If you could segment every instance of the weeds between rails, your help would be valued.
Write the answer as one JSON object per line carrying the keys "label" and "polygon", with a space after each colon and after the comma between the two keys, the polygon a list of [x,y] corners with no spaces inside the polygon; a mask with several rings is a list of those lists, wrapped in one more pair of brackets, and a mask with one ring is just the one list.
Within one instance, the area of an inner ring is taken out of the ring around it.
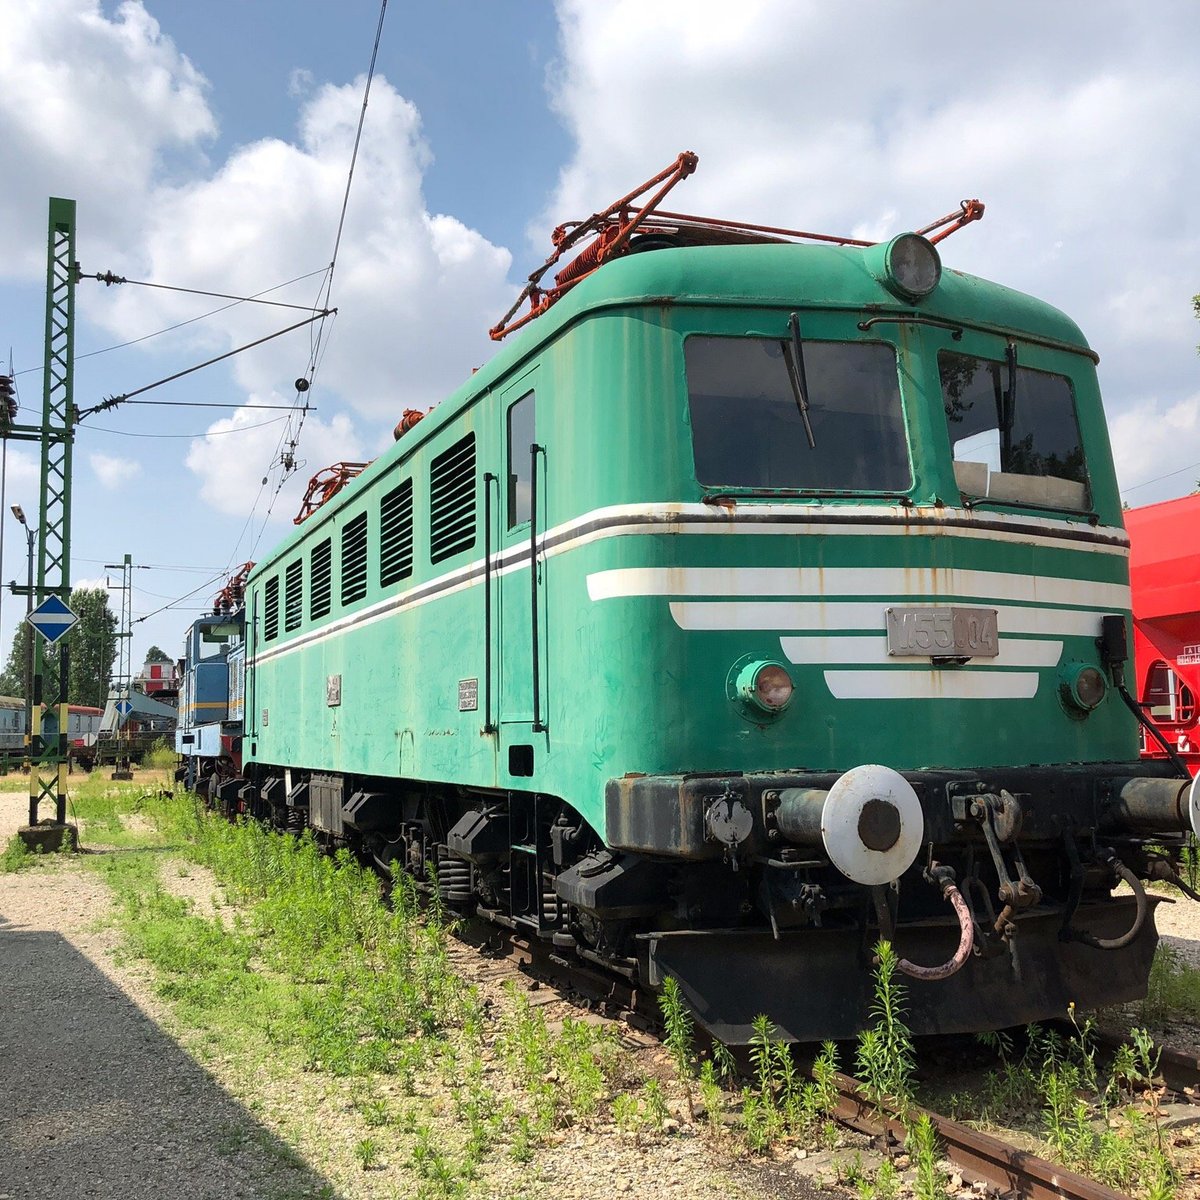
{"label": "weeds between rails", "polygon": [[[609,1122],[634,1139],[662,1135],[684,1122],[697,1124],[714,1142],[765,1153],[783,1146],[835,1148],[845,1140],[832,1118],[839,1052],[826,1044],[807,1079],[765,1016],[757,1020],[748,1078],[738,1086],[732,1055],[720,1044],[698,1054],[692,1020],[674,980],[667,979],[661,998],[663,1042],[673,1064],[673,1080],[643,1075],[610,1029],[567,1018],[556,1031],[511,983],[498,1015],[450,966],[447,951],[451,924],[436,905],[423,911],[411,881],[397,880],[385,905],[377,878],[344,851],[326,855],[313,840],[213,818],[192,796],[156,798],[89,782],[75,795],[75,811],[92,839],[149,851],[172,847],[212,871],[238,909],[232,921],[198,916],[162,886],[155,854],[98,855],[92,860],[113,886],[128,947],[155,968],[159,989],[186,1024],[246,1053],[258,1067],[275,1060],[345,1080],[353,1087],[352,1107],[368,1131],[353,1151],[363,1171],[402,1154],[428,1197],[465,1195],[487,1155],[500,1151],[525,1162],[563,1126]],[[951,1096],[950,1109],[1026,1130],[1068,1166],[1153,1200],[1173,1197],[1178,1174],[1162,1124],[1150,1036],[1140,1029],[1107,1066],[1099,1063],[1087,1020],[1069,1036],[1033,1029],[1020,1053],[1004,1034],[984,1038],[999,1058],[978,1095]],[[854,1064],[871,1102],[905,1114],[914,1102],[916,1054],[904,1020],[905,998],[890,945],[878,945],[873,1026],[859,1037]],[[867,1170],[856,1153],[838,1163],[839,1176],[867,1200],[895,1196],[906,1170],[918,1198],[944,1195],[935,1131],[924,1115],[910,1121],[904,1151]],[[433,1070],[454,1095],[454,1128],[446,1130],[417,1103],[418,1083]],[[155,834],[133,832],[122,818],[139,811]],[[400,1083],[401,1104],[379,1086],[388,1078]]]}

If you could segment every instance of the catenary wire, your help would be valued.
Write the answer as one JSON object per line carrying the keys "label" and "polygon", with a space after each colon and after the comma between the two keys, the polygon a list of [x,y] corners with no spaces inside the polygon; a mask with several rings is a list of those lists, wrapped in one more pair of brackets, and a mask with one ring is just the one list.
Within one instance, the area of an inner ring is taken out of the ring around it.
{"label": "catenary wire", "polygon": [[1148,480],[1143,481],[1125,488],[1121,489],[1122,493],[1126,493],[1172,477],[1176,475],[1200,468],[1200,462],[1189,464],[1175,470]]}
{"label": "catenary wire", "polygon": [[[188,572],[199,573],[208,575],[222,570],[225,568],[204,567],[180,564],[142,564],[130,564],[140,569],[159,570],[171,572]],[[96,565],[107,565],[108,559],[87,558],[72,556],[74,562],[86,563]]]}
{"label": "catenary wire", "polygon": [[190,591],[170,602],[134,620],[132,624],[139,624],[162,612],[169,610],[207,588],[220,581],[225,576],[225,569],[209,577],[206,581]]}
{"label": "catenary wire", "polygon": [[[226,311],[247,301],[243,300],[236,300],[170,326],[124,342],[75,356],[75,362],[139,344],[150,339],[172,332]],[[247,300],[253,301],[262,296],[325,273],[327,268],[323,267],[251,295]],[[18,373],[22,375],[43,371],[43,366],[35,366]]]}
{"label": "catenary wire", "polygon": [[102,432],[127,437],[149,439],[196,439],[242,433],[263,428],[286,421],[289,418],[280,416],[266,421],[224,430],[208,430],[197,433],[177,434],[162,434],[140,433],[93,425],[89,427],[92,432]]}
{"label": "catenary wire", "polygon": [[[336,309],[331,309],[329,301],[348,209],[348,205],[382,36],[388,0],[381,0],[378,18],[365,82],[362,102],[353,145],[331,258],[314,305],[314,310],[322,309],[336,316]],[[307,407],[299,407],[299,394],[297,398],[298,417],[294,431],[286,430],[272,465],[277,461],[282,467],[280,487],[296,468],[295,456],[307,412]],[[310,354],[304,377],[309,387],[316,377],[332,327],[326,325],[327,317],[314,323],[310,331]],[[271,503],[272,507],[279,491],[278,487]]]}
{"label": "catenary wire", "polygon": [[260,299],[262,293],[249,297],[147,281],[133,280],[116,276],[110,272],[104,275],[98,273],[81,275],[80,279],[92,279],[109,284],[126,284],[199,296],[229,300],[236,304],[245,303],[255,303],[266,306],[279,307],[308,312],[316,312],[314,307],[286,302]]}
{"label": "catenary wire", "polygon": [[[380,9],[356,132],[331,259],[325,271],[313,312],[324,310],[323,315],[313,318],[311,324],[314,330],[310,337],[310,354],[304,378],[308,387],[298,393],[272,459],[225,568],[225,573],[243,556],[240,548],[247,533],[253,529],[255,516],[268,483],[270,468],[278,463],[283,469],[246,558],[251,558],[261,542],[283,485],[297,466],[295,454],[306,415],[312,407],[301,402],[301,397],[312,384],[325,351],[330,317],[336,318],[336,310],[327,305],[331,289],[346,218],[350,193],[386,14],[387,0],[381,0]],[[174,605],[168,605],[137,619],[139,623]],[[178,601],[187,599],[202,589],[198,588]],[[297,420],[293,431],[292,425],[293,416]]]}
{"label": "catenary wire", "polygon": [[[311,317],[200,363],[130,392],[114,397],[110,397],[96,405],[79,411],[76,417],[77,424],[87,416],[98,411],[103,411],[122,403],[130,403],[131,399],[145,392],[181,378],[288,333],[322,318],[328,313],[321,313],[314,317]],[[230,405],[219,405],[219,407],[230,407]],[[278,406],[256,406],[260,407],[280,407]],[[244,407],[256,407],[248,405]]]}
{"label": "catenary wire", "polygon": [[[333,276],[344,227],[350,193],[373,80],[386,12],[387,0],[381,0],[380,10],[364,91],[354,143],[331,260],[323,287],[325,303],[321,300],[322,293],[318,292],[318,300],[314,308],[326,308],[328,298],[331,293]],[[320,341],[319,329],[316,337]]]}

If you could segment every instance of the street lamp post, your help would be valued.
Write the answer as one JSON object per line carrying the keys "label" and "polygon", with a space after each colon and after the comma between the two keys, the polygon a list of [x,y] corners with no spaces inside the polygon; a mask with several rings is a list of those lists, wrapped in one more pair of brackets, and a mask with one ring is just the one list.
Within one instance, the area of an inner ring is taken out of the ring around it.
{"label": "street lamp post", "polygon": [[[25,739],[28,755],[32,754],[33,656],[33,629],[27,620],[25,631],[26,642],[24,671],[25,675]],[[26,610],[27,616],[32,612],[34,605],[34,547],[37,530],[29,526],[22,508],[19,504],[11,506],[12,513],[26,532],[28,549],[27,562]],[[36,813],[32,813],[30,818],[31,824],[36,824]]]}

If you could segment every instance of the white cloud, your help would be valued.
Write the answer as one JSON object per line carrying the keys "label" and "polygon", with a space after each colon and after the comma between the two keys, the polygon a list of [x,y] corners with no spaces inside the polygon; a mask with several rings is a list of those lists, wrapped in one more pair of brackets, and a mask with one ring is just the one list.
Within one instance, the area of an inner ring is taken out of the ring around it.
{"label": "white cloud", "polygon": [[745,0],[735,12],[716,0],[612,1],[558,0],[563,52],[554,80],[555,103],[577,146],[537,227],[539,250],[546,230],[562,220],[587,216],[690,148],[700,155],[699,171],[671,194],[668,208],[806,229],[880,237],[927,223],[970,196],[986,201],[985,219],[941,244],[946,263],[1040,296],[1070,313],[1101,353],[1108,412],[1119,415],[1140,399],[1169,411],[1194,387],[1197,332],[1189,297],[1199,288],[1200,226],[1193,200],[1200,188],[1200,84],[1195,70],[1200,8],[1175,2],[1158,9],[1154,20],[1116,0],[1064,7],[1014,0],[999,23],[983,10],[952,21],[914,20],[913,6],[869,2],[852,10],[811,0]]}
{"label": "white cloud", "polygon": [[[270,137],[239,146],[213,168],[201,153],[216,132],[205,81],[136,0],[105,16],[99,0],[6,0],[6,27],[0,45],[0,156],[21,165],[0,197],[0,249],[31,278],[43,268],[42,250],[25,232],[44,228],[46,193],[86,196],[86,270],[107,267],[128,277],[247,296],[326,266],[332,255],[366,80],[335,86],[294,71],[288,85],[299,106],[295,137]],[[382,441],[405,408],[427,408],[458,386],[493,351],[485,331],[510,300],[509,254],[451,215],[428,211],[421,186],[432,159],[417,109],[380,75],[375,77],[339,251],[332,298],[340,313],[324,330],[315,382],[307,398],[321,413],[308,420],[297,453],[316,468],[332,460],[320,440],[355,447],[360,438],[338,410],[345,404],[366,415]],[[224,436],[228,420],[212,425],[213,438],[192,445],[186,462],[201,478],[201,498],[227,514],[245,516],[275,451],[278,427]],[[86,291],[86,317],[120,341],[133,339],[212,309],[212,300],[130,287]],[[306,315],[293,309],[241,305],[152,343],[183,367],[270,334]],[[234,405],[256,395],[288,395],[292,381],[308,371],[314,331],[301,329],[230,360]],[[268,298],[311,306],[321,280],[313,277]],[[107,455],[96,455],[92,468],[108,487],[119,472]]]}
{"label": "white cloud", "polygon": [[[405,407],[428,407],[461,383],[491,351],[485,330],[509,300],[509,254],[451,216],[426,210],[421,179],[431,160],[416,109],[381,77],[375,78],[332,289],[339,314],[330,329],[311,401],[325,403],[330,390],[389,429]],[[345,86],[322,86],[301,107],[297,143],[268,138],[237,149],[213,176],[159,189],[141,241],[143,260],[129,269],[196,288],[245,295],[324,266],[332,252],[362,97],[363,79]],[[237,382],[249,393],[283,389],[306,370],[311,336],[299,331],[232,360]],[[107,307],[98,314],[119,336],[132,336],[204,310],[194,299],[127,289],[100,297]],[[198,353],[243,344],[303,317],[301,312],[244,305],[187,330],[185,344]],[[319,287],[316,279],[270,298],[311,305]]]}
{"label": "white cloud", "polygon": [[142,467],[136,460],[120,458],[100,453],[92,453],[88,456],[90,466],[102,485],[107,489],[114,490],[140,475]]}
{"label": "white cloud", "polygon": [[1164,406],[1156,399],[1142,400],[1110,420],[1110,434],[1118,477],[1124,496],[1135,506],[1194,491],[1200,478],[1200,391],[1172,405]]}
{"label": "white cloud", "polygon": [[[111,592],[112,586],[110,577],[96,577],[94,578],[88,578],[76,579],[72,581],[72,588],[77,589],[102,590],[106,592]],[[118,581],[118,590],[120,585]]]}
{"label": "white cloud", "polygon": [[289,75],[288,90],[289,97],[297,98],[304,97],[310,93],[315,83],[315,77],[310,70],[303,68],[294,68]]}
{"label": "white cloud", "polygon": [[86,196],[89,256],[104,257],[113,247],[134,242],[143,217],[151,183],[166,168],[166,155],[183,152],[202,164],[200,148],[217,130],[206,100],[206,82],[138,2],[123,2],[110,20],[98,0],[5,0],[0,48],[0,144],[8,167],[0,194],[0,252],[7,272],[36,279],[44,269],[44,245],[23,235],[25,230],[45,228],[47,195]]}
{"label": "white cloud", "polygon": [[7,451],[5,470],[7,504],[20,503],[32,521],[38,510],[38,497],[40,493],[40,460],[35,454],[10,447]]}

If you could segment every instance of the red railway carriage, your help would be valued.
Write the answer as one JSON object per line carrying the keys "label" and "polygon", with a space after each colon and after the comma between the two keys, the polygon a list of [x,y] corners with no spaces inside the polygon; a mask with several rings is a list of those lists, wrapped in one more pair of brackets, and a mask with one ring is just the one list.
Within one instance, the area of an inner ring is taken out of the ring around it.
{"label": "red railway carriage", "polygon": [[[1124,519],[1132,542],[1130,568],[1133,602],[1137,696],[1150,719],[1175,748],[1194,776],[1200,769],[1200,647],[1200,493],[1128,511]],[[1152,758],[1165,758],[1162,748],[1144,734],[1143,755]]]}

